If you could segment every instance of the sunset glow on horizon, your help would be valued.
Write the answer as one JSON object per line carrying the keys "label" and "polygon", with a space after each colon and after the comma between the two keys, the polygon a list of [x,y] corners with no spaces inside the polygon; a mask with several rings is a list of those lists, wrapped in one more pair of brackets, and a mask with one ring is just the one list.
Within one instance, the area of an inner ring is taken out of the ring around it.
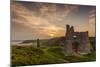
{"label": "sunset glow on horizon", "polygon": [[66,24],[73,25],[75,29],[75,31],[89,31],[89,36],[95,36],[95,22],[96,24],[95,14],[96,10],[95,12],[96,7],[94,6],[73,5],[61,4],[49,3],[45,3],[29,2],[23,2],[17,1],[19,2],[12,2],[11,5],[12,11],[11,9],[12,14],[11,19],[12,17],[11,21],[12,29],[11,28],[12,32],[11,30],[12,36],[11,34],[12,40],[16,40],[33,39],[38,39],[36,38],[44,39],[54,37],[60,37],[65,35],[66,25]]}

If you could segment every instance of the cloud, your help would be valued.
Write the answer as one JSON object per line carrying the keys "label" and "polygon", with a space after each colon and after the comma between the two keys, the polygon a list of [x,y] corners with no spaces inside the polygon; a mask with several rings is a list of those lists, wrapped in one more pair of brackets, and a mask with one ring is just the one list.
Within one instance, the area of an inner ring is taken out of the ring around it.
{"label": "cloud", "polygon": [[[32,2],[34,3],[28,2],[29,3],[25,2],[12,2],[11,5],[11,10],[12,14],[11,18],[12,17],[11,21],[13,21],[10,23],[17,23],[32,29],[33,36],[36,37],[50,37],[50,34],[52,34],[56,36],[63,36],[65,32],[65,25],[68,24],[76,25],[77,27],[76,29],[81,31],[82,30],[87,30],[86,27],[88,25],[84,24],[78,22],[85,22],[81,19],[83,18],[79,18],[73,15],[79,12],[79,6],[75,5],[66,5],[62,4],[64,5],[60,4],[61,5],[57,4],[41,3],[36,3]],[[94,17],[95,13],[94,15],[94,10],[90,10],[92,11],[88,13],[92,14],[88,16],[93,17]],[[91,21],[94,21],[92,18]],[[81,20],[78,20],[79,19]]]}
{"label": "cloud", "polygon": [[95,32],[96,28],[95,30],[96,24],[96,10],[95,9],[91,9],[89,12],[89,32],[90,36],[95,36]]}

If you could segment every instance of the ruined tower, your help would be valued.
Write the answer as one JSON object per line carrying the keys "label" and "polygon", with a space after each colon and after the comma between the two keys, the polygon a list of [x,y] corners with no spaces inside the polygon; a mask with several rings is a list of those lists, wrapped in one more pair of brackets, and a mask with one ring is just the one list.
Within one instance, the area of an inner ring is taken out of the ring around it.
{"label": "ruined tower", "polygon": [[66,56],[68,56],[78,54],[86,54],[90,53],[91,47],[89,40],[88,31],[82,32],[76,32],[74,31],[74,27],[69,25],[66,25],[66,30],[65,39],[64,52]]}

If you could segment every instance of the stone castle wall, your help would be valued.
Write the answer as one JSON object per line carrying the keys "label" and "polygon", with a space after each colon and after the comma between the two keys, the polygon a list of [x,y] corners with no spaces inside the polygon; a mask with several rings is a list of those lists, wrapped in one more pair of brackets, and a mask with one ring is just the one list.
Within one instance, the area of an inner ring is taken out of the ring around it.
{"label": "stone castle wall", "polygon": [[91,48],[89,40],[88,31],[84,32],[76,32],[75,33],[74,28],[72,25],[70,28],[70,25],[66,25],[66,30],[65,39],[66,37],[64,48],[64,52],[66,56],[78,54],[85,54],[90,53]]}

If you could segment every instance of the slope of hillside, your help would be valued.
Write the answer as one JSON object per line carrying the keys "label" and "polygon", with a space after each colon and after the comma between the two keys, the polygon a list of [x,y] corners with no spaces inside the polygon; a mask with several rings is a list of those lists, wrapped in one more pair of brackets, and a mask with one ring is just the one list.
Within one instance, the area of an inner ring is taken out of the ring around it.
{"label": "slope of hillside", "polygon": [[[63,46],[65,41],[65,37],[54,37],[56,38],[46,39],[40,39],[40,44],[41,48],[43,46],[60,46],[58,45]],[[94,49],[95,49],[96,45],[95,44],[96,40],[95,42],[95,37],[89,37],[90,42]],[[22,42],[24,44],[29,43],[33,43],[34,46],[34,43],[37,43],[37,40],[26,40]]]}
{"label": "slope of hillside", "polygon": [[63,47],[59,46],[48,47],[44,48],[46,47],[39,48],[35,48],[31,46],[12,46],[12,66],[20,66],[29,65],[33,65],[48,64],[55,64],[62,63],[77,62],[91,61],[95,61],[96,56],[95,58],[95,52],[94,52],[91,54],[85,55],[80,57],[72,56],[65,56],[63,52]]}

